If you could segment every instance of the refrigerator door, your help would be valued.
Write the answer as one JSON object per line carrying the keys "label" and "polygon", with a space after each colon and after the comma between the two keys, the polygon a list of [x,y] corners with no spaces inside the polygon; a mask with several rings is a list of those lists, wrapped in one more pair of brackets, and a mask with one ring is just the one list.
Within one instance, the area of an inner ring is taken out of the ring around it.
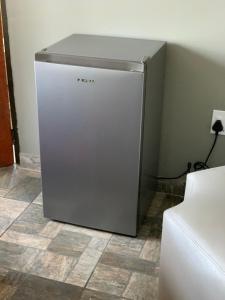
{"label": "refrigerator door", "polygon": [[48,218],[94,228],[131,235],[136,235],[139,176],[143,90],[144,73],[73,66],[40,62],[36,62],[36,79],[38,99],[41,161],[43,189],[44,215]]}

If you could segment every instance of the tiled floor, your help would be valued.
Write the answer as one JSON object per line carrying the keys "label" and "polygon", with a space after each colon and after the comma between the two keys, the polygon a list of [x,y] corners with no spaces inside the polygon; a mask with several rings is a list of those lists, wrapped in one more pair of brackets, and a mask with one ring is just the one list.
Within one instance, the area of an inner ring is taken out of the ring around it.
{"label": "tiled floor", "polygon": [[157,300],[160,242],[162,217],[162,213],[165,209],[178,203],[181,199],[168,196],[164,194],[157,194],[150,206],[148,215],[141,229],[137,238],[132,238],[100,231],[88,229],[49,220],[43,217],[42,210],[41,184],[39,174],[13,167],[0,169],[0,299],[11,299],[15,300],[32,299],[64,300],[77,299],[86,300],[90,299],[109,300],[124,299],[139,300]]}

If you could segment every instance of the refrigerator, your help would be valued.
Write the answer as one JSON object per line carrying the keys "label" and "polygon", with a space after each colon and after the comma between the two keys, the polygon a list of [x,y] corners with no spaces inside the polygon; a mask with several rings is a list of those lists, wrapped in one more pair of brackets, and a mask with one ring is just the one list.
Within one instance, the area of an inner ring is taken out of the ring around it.
{"label": "refrigerator", "polygon": [[51,219],[86,227],[132,236],[136,236],[155,191],[159,151],[166,43],[162,41],[146,40],[129,38],[74,34],[42,50],[35,54],[35,68],[39,125],[40,147],[44,216]]}

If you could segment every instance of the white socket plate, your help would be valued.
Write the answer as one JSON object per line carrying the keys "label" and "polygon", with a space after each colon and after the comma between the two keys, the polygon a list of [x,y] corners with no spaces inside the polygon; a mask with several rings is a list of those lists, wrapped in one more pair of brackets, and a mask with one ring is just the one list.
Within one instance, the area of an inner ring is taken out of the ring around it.
{"label": "white socket plate", "polygon": [[221,121],[223,125],[224,129],[223,131],[218,134],[221,135],[225,135],[225,111],[217,110],[213,110],[212,120],[211,124],[210,133],[214,134],[215,133],[212,129],[212,127],[216,120],[221,120]]}

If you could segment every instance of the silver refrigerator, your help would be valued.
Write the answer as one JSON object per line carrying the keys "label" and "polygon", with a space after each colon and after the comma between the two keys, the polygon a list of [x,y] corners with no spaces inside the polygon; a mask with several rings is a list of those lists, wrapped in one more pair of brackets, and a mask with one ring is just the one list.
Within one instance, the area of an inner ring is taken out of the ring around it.
{"label": "silver refrigerator", "polygon": [[165,52],[166,46],[165,42],[148,40],[75,34],[35,54],[35,66],[39,121],[40,143],[44,216],[51,219],[83,226],[132,236],[136,235],[154,193],[158,166],[163,88]]}

